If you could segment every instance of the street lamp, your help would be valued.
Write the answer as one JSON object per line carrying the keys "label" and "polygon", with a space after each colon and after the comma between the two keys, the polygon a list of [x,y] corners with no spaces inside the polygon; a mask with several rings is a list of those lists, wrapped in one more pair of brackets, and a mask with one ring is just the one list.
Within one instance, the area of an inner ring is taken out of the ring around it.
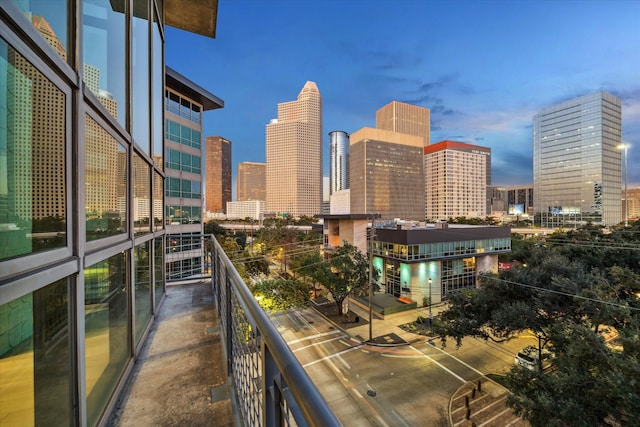
{"label": "street lamp", "polygon": [[628,196],[627,191],[628,173],[627,152],[629,145],[628,143],[624,143],[617,146],[618,149],[624,149],[624,160],[625,178],[624,189],[625,209],[625,228],[629,227],[628,226]]}
{"label": "street lamp", "polygon": [[373,291],[373,252],[374,248],[375,228],[375,218],[372,218],[371,225],[370,241],[369,258],[369,322],[369,342],[373,342],[372,331],[372,325],[373,321],[372,317]]}
{"label": "street lamp", "polygon": [[432,326],[432,280],[430,276],[428,280],[429,290],[429,323],[432,328]]}

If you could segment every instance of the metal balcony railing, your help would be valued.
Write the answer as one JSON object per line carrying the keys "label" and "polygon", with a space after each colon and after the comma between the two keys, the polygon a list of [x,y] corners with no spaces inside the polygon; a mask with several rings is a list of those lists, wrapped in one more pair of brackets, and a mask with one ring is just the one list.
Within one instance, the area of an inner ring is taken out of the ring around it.
{"label": "metal balcony railing", "polygon": [[244,426],[317,426],[328,427],[341,425],[337,418],[273,324],[257,302],[231,262],[214,237],[205,237],[202,265],[208,265],[207,254],[210,250],[212,270],[211,280],[220,318],[220,324],[227,369],[233,396]]}

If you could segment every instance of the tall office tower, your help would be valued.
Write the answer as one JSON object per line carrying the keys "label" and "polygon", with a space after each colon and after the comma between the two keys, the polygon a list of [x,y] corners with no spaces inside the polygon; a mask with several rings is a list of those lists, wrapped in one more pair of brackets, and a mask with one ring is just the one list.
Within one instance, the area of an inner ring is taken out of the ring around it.
{"label": "tall office tower", "polygon": [[338,191],[344,190],[349,188],[349,133],[342,131],[333,131],[329,133],[329,153],[330,159],[329,196]]}
{"label": "tall office tower", "polygon": [[427,220],[445,220],[458,217],[483,217],[487,215],[489,207],[487,199],[488,189],[491,184],[491,152],[490,148],[446,140],[424,148],[425,192],[426,209],[425,213]]}
{"label": "tall office tower", "polygon": [[237,197],[237,201],[266,201],[266,163],[248,162],[240,162],[238,166],[236,185]]}
{"label": "tall office tower", "polygon": [[321,96],[315,83],[307,80],[296,100],[278,104],[278,118],[271,121],[266,127],[266,210],[273,212],[285,212],[294,216],[312,216],[320,213],[322,197],[322,103]]}
{"label": "tall office tower", "polygon": [[401,219],[424,221],[424,185],[422,155],[424,141],[423,137],[371,128],[363,128],[351,134],[350,141],[350,212],[356,214],[379,214],[382,219],[403,218]]}
{"label": "tall office tower", "polygon": [[628,203],[628,211],[629,219],[636,220],[640,219],[640,187],[635,189],[628,189],[626,197],[623,198],[622,210],[626,215],[626,203]]}
{"label": "tall office tower", "polygon": [[533,117],[533,165],[536,223],[546,227],[571,227],[590,222],[608,226],[621,222],[621,151],[617,148],[621,143],[621,99],[603,91],[598,91],[545,108]]}
{"label": "tall office tower", "polygon": [[226,208],[227,202],[232,202],[232,174],[231,141],[220,136],[207,136],[205,150],[206,156],[205,211],[213,213],[226,213]]}
{"label": "tall office tower", "polygon": [[[129,2],[86,0],[81,1],[0,1],[0,284],[0,425],[58,425],[105,425],[111,417],[114,402],[120,399],[135,360],[139,358],[165,292],[165,222],[163,216],[151,221],[148,200],[162,199],[164,161],[155,161],[165,153],[163,134],[164,52],[165,24],[214,37],[217,8],[197,0],[136,0],[134,9]],[[177,124],[166,127],[174,143],[185,146],[193,141],[189,116],[177,115]],[[185,174],[177,179],[166,173],[172,191],[200,197]],[[145,207],[142,220],[135,213],[137,206]],[[142,204],[131,205],[137,197]],[[198,87],[181,86],[188,91]]]}
{"label": "tall office tower", "polygon": [[423,145],[426,146],[430,145],[430,109],[397,101],[393,101],[376,111],[376,128],[404,134],[419,136],[424,139]]}

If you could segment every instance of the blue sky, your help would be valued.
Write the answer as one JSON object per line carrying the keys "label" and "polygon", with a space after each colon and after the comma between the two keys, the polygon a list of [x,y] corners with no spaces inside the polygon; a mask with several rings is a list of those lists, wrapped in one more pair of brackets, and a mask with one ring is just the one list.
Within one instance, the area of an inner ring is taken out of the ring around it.
{"label": "blue sky", "polygon": [[316,82],[323,98],[324,174],[328,175],[327,133],[332,130],[352,132],[366,126],[375,127],[375,111],[393,99],[431,108],[431,142],[449,139],[491,147],[493,185],[532,184],[532,116],[546,106],[598,90],[606,90],[622,98],[624,142],[629,143],[629,188],[640,186],[640,1],[630,0],[448,0],[219,0],[216,39],[212,39],[169,28],[166,33],[166,64],[225,101],[225,108],[204,113],[204,135],[219,135],[232,140],[233,182],[239,161],[265,162],[265,125],[277,115],[277,103],[294,100],[307,79]]}

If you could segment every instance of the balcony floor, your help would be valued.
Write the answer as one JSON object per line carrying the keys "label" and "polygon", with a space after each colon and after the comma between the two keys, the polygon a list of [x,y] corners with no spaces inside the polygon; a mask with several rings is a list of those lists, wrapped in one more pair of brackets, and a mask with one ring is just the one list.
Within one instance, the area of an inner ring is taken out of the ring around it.
{"label": "balcony floor", "polygon": [[132,377],[109,422],[109,427],[124,426],[234,426],[234,417],[226,386],[227,378],[224,364],[217,310],[210,283],[168,284],[166,298],[159,311],[158,321],[153,325],[139,359],[135,365]]}

